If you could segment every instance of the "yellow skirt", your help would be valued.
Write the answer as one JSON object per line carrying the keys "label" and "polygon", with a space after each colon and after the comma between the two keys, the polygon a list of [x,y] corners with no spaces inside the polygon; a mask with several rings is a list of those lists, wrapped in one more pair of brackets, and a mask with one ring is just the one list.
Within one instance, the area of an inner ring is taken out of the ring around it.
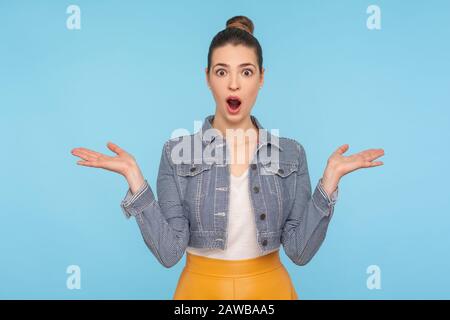
{"label": "yellow skirt", "polygon": [[234,300],[238,299],[247,300],[268,300],[272,299],[283,300],[297,300],[298,297],[290,277],[279,257],[279,249],[266,255],[250,259],[234,260],[216,259],[192,254],[187,251],[186,264],[180,276],[173,299],[178,300],[187,300],[191,299],[198,300]]}

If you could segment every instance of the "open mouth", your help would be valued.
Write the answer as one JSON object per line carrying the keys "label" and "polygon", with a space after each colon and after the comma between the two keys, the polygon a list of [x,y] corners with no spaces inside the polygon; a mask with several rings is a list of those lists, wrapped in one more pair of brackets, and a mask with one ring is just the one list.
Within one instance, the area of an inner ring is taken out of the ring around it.
{"label": "open mouth", "polygon": [[226,101],[227,102],[228,110],[230,113],[234,114],[238,112],[240,108],[241,102],[240,98],[235,96],[229,96]]}

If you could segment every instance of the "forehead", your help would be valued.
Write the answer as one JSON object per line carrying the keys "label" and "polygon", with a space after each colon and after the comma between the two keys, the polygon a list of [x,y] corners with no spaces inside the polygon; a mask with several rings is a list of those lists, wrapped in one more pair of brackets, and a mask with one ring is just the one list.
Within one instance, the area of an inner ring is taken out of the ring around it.
{"label": "forehead", "polygon": [[254,48],[250,48],[243,45],[237,45],[235,46],[231,44],[227,44],[227,45],[214,49],[211,59],[212,65],[213,67],[217,63],[222,63],[229,64],[231,67],[236,66],[242,63],[249,62],[253,63],[257,66],[257,58],[256,53]]}

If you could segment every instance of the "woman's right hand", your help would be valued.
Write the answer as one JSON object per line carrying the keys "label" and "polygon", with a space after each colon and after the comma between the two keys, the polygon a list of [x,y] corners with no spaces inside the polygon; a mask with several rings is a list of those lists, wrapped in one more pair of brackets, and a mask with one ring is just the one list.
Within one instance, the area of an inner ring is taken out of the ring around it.
{"label": "woman's right hand", "polygon": [[112,142],[108,142],[106,146],[118,156],[110,156],[85,148],[79,147],[71,150],[72,154],[81,158],[82,160],[77,161],[78,165],[100,168],[118,173],[124,176],[127,180],[133,194],[143,184],[144,180],[136,161],[133,156]]}

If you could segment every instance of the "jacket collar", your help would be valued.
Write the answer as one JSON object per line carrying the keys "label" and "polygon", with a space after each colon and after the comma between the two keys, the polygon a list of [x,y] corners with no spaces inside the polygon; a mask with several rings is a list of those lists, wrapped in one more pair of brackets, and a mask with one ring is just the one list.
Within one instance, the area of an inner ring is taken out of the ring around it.
{"label": "jacket collar", "polygon": [[[270,144],[276,146],[279,150],[283,151],[280,145],[279,141],[279,137],[272,134],[265,129],[254,115],[250,115],[251,120],[259,130],[259,140],[257,148],[259,149],[261,146]],[[206,116],[202,125],[201,131],[202,139],[203,144],[207,145],[214,141],[218,137],[222,137],[221,132],[217,129],[212,127],[211,123],[214,118],[214,114]],[[204,134],[208,129],[208,134],[204,136]]]}

